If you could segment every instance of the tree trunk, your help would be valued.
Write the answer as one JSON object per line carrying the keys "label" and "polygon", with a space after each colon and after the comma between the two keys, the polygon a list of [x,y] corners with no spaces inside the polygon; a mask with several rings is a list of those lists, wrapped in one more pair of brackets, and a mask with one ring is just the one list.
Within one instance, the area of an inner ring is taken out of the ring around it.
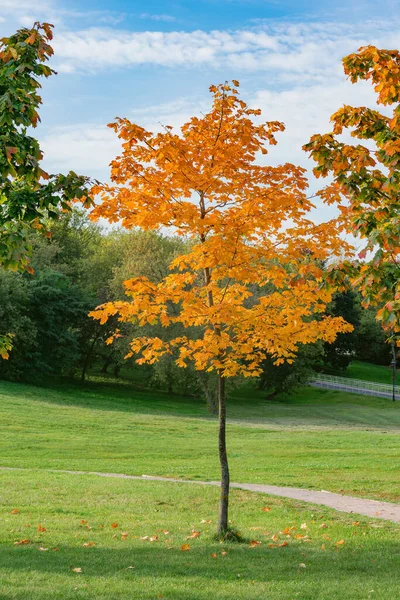
{"label": "tree trunk", "polygon": [[221,481],[220,502],[218,524],[217,534],[222,535],[228,530],[228,517],[229,489],[230,483],[228,462],[226,446],[226,405],[225,382],[225,378],[219,373],[218,380],[218,392],[219,414],[219,455],[221,471]]}
{"label": "tree trunk", "polygon": [[108,372],[108,368],[110,365],[112,361],[113,355],[112,357],[112,352],[105,360],[103,366],[101,370],[101,373],[105,374]]}
{"label": "tree trunk", "polygon": [[203,391],[206,401],[209,412],[214,415],[218,415],[218,394],[214,392],[214,394],[210,389],[206,377],[205,373],[201,371],[196,371],[196,377]]}
{"label": "tree trunk", "polygon": [[82,367],[81,376],[81,381],[84,382],[86,378],[86,374],[90,359],[95,345],[98,338],[98,333],[97,335],[95,334],[89,349],[84,359]]}

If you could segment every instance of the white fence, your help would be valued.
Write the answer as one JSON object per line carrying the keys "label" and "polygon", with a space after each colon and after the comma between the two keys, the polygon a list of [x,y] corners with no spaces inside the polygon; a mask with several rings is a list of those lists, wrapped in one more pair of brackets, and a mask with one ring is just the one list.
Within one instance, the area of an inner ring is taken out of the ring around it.
{"label": "white fence", "polygon": [[[343,391],[347,391],[353,393],[388,398],[392,399],[393,395],[393,390],[392,385],[347,378],[322,374],[317,374],[310,382],[311,385],[316,387]],[[400,390],[398,391],[396,386],[395,400],[400,399]]]}

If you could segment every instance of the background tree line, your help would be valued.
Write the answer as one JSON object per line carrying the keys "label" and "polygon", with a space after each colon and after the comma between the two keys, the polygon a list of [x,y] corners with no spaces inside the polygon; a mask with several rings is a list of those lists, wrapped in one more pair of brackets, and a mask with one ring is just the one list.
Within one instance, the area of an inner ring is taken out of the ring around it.
{"label": "background tree line", "polygon": [[[125,361],[129,340],[144,333],[145,328],[125,323],[119,325],[120,337],[110,346],[105,342],[117,325],[113,320],[105,326],[89,317],[88,313],[101,303],[124,298],[123,281],[130,277],[143,275],[156,282],[166,276],[170,261],[183,252],[189,243],[182,238],[135,230],[128,232],[122,229],[106,230],[90,222],[85,212],[76,209],[46,223],[52,234],[49,239],[34,230],[30,234],[29,242],[32,246],[32,274],[0,269],[0,334],[13,332],[13,350],[8,361],[0,361],[0,378],[33,382],[43,380],[50,375],[74,377],[84,380],[89,370],[119,376],[121,371],[138,385],[176,393],[205,395],[211,410],[215,407],[210,376],[197,372],[191,367],[179,369],[171,356],[153,365],[136,365],[133,359]],[[294,364],[273,365],[273,359],[265,361],[259,385],[274,396],[307,379],[314,368],[337,372],[345,369],[354,358],[379,364],[390,364],[390,350],[381,327],[377,322],[375,309],[363,309],[358,292],[350,291],[336,294],[327,311],[332,316],[341,316],[355,327],[353,332],[339,334],[333,344],[316,343],[302,346]],[[175,324],[158,331],[159,337],[176,335]]]}

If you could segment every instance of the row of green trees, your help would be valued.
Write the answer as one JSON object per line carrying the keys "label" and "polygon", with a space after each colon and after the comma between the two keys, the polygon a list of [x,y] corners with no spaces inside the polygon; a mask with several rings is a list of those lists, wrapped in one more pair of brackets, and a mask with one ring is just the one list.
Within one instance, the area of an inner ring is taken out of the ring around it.
{"label": "row of green trees", "polygon": [[[169,392],[204,395],[211,409],[215,408],[211,376],[191,369],[180,369],[170,357],[164,357],[158,364],[137,366],[133,360],[124,361],[131,338],[146,334],[146,328],[128,324],[120,325],[120,336],[111,346],[105,343],[117,325],[113,320],[105,326],[89,317],[88,313],[101,303],[125,299],[123,281],[132,276],[145,276],[156,283],[166,276],[171,260],[183,252],[188,244],[182,238],[165,236],[152,232],[113,230],[102,230],[99,225],[91,223],[83,212],[74,210],[47,224],[53,232],[51,238],[44,237],[38,232],[31,232],[29,241],[33,248],[31,262],[34,274],[0,270],[0,334],[13,333],[13,350],[8,361],[0,361],[0,377],[14,380],[37,381],[50,376],[71,376],[84,379],[90,369],[119,376],[122,366],[126,375],[136,380],[137,385],[157,388]],[[380,364],[388,364],[390,359],[384,333],[375,318],[375,311],[362,309],[359,294],[350,291],[336,294],[327,311],[333,316],[341,316],[355,327],[353,332],[339,334],[334,344],[319,343],[302,346],[294,363],[276,366],[272,359],[264,361],[262,375],[258,384],[273,396],[307,379],[312,369],[323,368],[338,371],[344,369],[354,357]],[[173,337],[177,324],[160,329],[159,335]]]}

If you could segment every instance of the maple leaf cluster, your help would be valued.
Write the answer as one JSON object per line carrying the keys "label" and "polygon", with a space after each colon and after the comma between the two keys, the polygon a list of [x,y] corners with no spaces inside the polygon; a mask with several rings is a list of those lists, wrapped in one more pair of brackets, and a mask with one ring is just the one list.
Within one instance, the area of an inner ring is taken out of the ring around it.
{"label": "maple leaf cluster", "polygon": [[337,218],[318,226],[309,218],[313,205],[307,194],[307,181],[304,168],[288,163],[277,167],[260,164],[258,159],[267,153],[266,145],[276,144],[276,133],[284,130],[284,124],[275,121],[261,122],[261,111],[249,108],[239,97],[238,82],[211,87],[213,102],[211,110],[201,118],[193,117],[176,133],[167,125],[161,133],[152,133],[126,119],[118,119],[110,125],[122,141],[122,154],[111,163],[111,184],[96,186],[93,192],[100,196],[101,202],[92,212],[92,219],[105,218],[129,228],[139,227],[145,230],[169,228],[190,241],[190,249],[171,262],[169,275],[156,283],[143,276],[124,282],[128,300],[106,303],[90,314],[103,323],[116,314],[120,322],[133,322],[143,326],[179,324],[195,333],[166,341],[157,336],[144,336],[133,339],[128,356],[136,356],[139,363],[153,363],[166,353],[178,353],[178,366],[185,367],[191,360],[197,370],[218,371],[224,378],[236,375],[253,376],[259,374],[261,361],[269,354],[278,362],[294,359],[298,345],[318,340],[333,341],[337,333],[352,329],[343,319],[324,316],[324,309],[331,299],[331,292],[323,283],[323,264],[329,257],[341,255],[346,247],[339,234],[342,228]]}

